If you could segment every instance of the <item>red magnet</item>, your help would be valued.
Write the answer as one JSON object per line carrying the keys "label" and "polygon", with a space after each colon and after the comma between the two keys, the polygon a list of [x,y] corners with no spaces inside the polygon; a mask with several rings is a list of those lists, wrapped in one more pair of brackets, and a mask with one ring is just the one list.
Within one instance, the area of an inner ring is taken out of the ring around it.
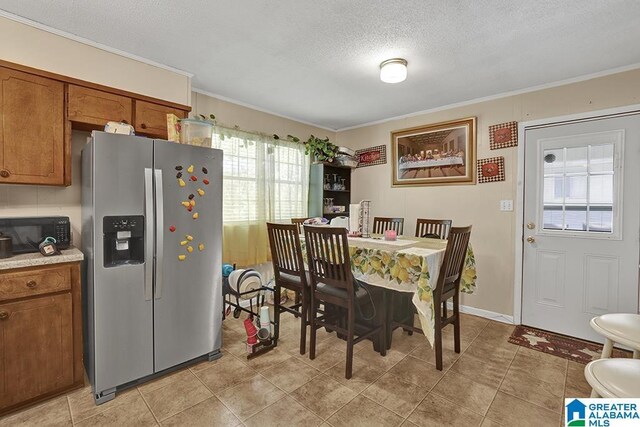
{"label": "red magnet", "polygon": [[203,183],[206,185],[210,184],[209,183],[208,179],[203,179]]}
{"label": "red magnet", "polygon": [[169,228],[170,233],[171,232],[175,232],[176,231],[176,227],[173,225],[172,224]]}
{"label": "red magnet", "polygon": [[197,181],[197,177],[193,175],[190,177],[191,182],[192,181]]}

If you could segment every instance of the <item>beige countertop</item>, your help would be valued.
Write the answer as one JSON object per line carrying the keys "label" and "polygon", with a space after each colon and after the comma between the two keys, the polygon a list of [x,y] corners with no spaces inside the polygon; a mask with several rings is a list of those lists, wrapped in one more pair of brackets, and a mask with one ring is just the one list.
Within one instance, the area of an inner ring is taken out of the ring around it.
{"label": "beige countertop", "polygon": [[78,261],[82,261],[84,258],[83,252],[74,247],[64,250],[62,250],[60,255],[50,256],[46,257],[39,253],[28,253],[15,255],[9,258],[0,259],[0,270],[4,270],[36,266],[64,263]]}

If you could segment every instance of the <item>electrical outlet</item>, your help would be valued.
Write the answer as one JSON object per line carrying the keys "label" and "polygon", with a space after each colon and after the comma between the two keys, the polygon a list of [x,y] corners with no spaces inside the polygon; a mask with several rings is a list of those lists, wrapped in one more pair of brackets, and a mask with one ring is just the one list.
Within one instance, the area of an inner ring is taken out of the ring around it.
{"label": "electrical outlet", "polygon": [[500,211],[513,211],[513,200],[501,200],[500,203]]}

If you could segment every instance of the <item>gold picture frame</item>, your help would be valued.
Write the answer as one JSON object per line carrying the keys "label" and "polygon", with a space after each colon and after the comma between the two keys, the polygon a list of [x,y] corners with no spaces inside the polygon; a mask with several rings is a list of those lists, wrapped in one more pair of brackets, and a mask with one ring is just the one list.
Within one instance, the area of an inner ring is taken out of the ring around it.
{"label": "gold picture frame", "polygon": [[476,183],[476,116],[467,118],[404,129],[391,132],[392,172],[392,183],[393,187],[412,186],[441,185],[467,185]]}

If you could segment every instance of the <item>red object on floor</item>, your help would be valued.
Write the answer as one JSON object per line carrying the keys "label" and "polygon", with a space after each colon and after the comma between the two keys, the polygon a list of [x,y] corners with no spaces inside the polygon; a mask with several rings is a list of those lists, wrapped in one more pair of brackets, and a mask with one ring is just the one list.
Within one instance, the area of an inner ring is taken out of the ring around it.
{"label": "red object on floor", "polygon": [[247,344],[248,344],[252,345],[257,343],[257,330],[250,318],[248,318],[244,320],[244,325],[247,335]]}

